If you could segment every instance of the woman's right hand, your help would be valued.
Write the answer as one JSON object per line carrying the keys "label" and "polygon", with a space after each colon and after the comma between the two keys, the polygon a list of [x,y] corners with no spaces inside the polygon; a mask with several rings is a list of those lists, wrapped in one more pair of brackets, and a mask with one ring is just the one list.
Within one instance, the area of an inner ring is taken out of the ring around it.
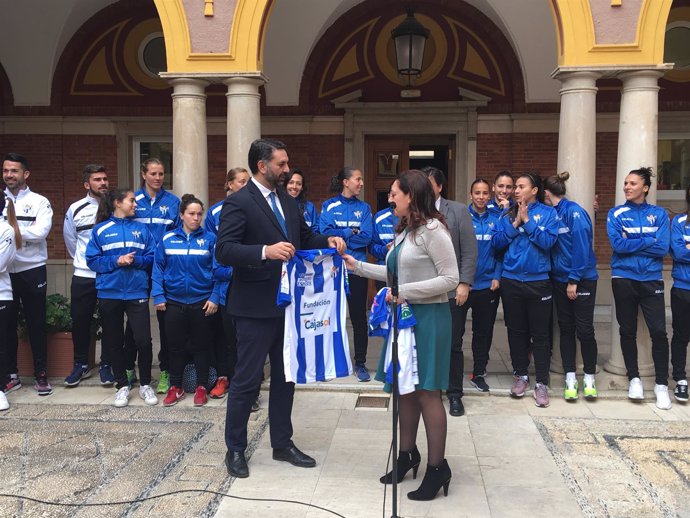
{"label": "woman's right hand", "polygon": [[342,257],[343,261],[345,262],[346,266],[349,271],[354,271],[356,264],[356,259],[352,256],[348,254],[343,254]]}
{"label": "woman's right hand", "polygon": [[129,253],[118,257],[117,261],[117,265],[121,267],[125,266],[129,266],[133,263],[134,259],[135,252],[131,252]]}

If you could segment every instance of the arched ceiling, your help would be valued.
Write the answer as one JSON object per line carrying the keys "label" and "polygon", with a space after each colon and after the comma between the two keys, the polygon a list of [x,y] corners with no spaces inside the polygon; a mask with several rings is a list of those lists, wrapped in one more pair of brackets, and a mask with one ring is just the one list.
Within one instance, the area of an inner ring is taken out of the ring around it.
{"label": "arched ceiling", "polygon": [[[298,105],[300,84],[305,65],[314,47],[326,30],[351,8],[366,0],[282,0],[276,2],[269,20],[264,53],[264,73],[269,79],[266,89],[267,105],[283,106]],[[547,2],[517,2],[513,0],[465,0],[493,21],[510,42],[520,61],[525,84],[526,102],[559,102],[559,83],[549,77],[557,65],[557,45],[553,19]],[[405,4],[399,1],[401,13]]]}
{"label": "arched ceiling", "polygon": [[0,0],[0,12],[12,11],[12,19],[22,21],[18,23],[4,23],[0,36],[0,60],[10,81],[16,106],[50,106],[53,74],[58,61],[65,47],[76,31],[94,14],[118,0],[36,0],[27,1]]}

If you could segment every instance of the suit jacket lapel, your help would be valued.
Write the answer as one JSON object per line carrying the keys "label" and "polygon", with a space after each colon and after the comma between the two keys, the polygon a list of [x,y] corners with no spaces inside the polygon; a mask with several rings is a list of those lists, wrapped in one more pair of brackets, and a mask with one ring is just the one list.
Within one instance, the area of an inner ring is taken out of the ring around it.
{"label": "suit jacket lapel", "polygon": [[246,188],[249,188],[251,193],[254,200],[280,234],[284,236],[284,234],[275,214],[267,201],[257,186],[250,180]]}
{"label": "suit jacket lapel", "polygon": [[449,213],[449,206],[448,202],[445,198],[441,197],[440,199],[439,212],[441,212],[446,219],[448,219]]}

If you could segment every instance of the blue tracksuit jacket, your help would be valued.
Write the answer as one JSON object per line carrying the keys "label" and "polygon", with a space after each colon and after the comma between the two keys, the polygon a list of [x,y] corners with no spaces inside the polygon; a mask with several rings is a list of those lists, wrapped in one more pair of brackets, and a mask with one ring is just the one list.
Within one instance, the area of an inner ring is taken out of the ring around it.
{"label": "blue tracksuit jacket", "polygon": [[670,244],[670,228],[668,215],[663,208],[644,202],[640,205],[630,202],[614,207],[609,211],[607,219],[607,232],[613,251],[611,259],[611,276],[631,279],[639,281],[662,280],[663,257],[668,253]]}
{"label": "blue tracksuit jacket", "polygon": [[[326,236],[336,236],[344,239],[347,246],[347,252],[358,260],[367,261],[367,246],[371,243],[373,232],[373,226],[371,210],[368,204],[354,197],[347,198],[341,194],[326,201],[322,204],[322,210],[319,220],[319,233]],[[360,231],[356,234],[352,232],[355,228]]]}
{"label": "blue tracksuit jacket", "polygon": [[593,248],[593,242],[592,223],[587,212],[574,202],[563,197],[556,207],[558,223],[558,238],[552,250],[552,279],[562,283],[572,282],[577,283],[581,280],[595,280],[599,278],[596,268],[596,259]]}
{"label": "blue tracksuit jacket", "polygon": [[536,201],[528,205],[529,221],[515,229],[512,224],[507,212],[502,215],[492,231],[492,244],[497,251],[504,251],[502,276],[511,279],[524,282],[547,280],[551,269],[551,261],[550,252],[557,239],[557,222],[555,209]]}
{"label": "blue tracksuit jacket", "polygon": [[218,287],[213,277],[213,259],[216,239],[214,235],[201,228],[187,235],[180,225],[174,230],[166,233],[156,247],[155,260],[153,268],[151,294],[155,304],[173,301],[182,304],[194,304],[208,300],[219,305],[219,296]]}
{"label": "blue tracksuit jacket", "polygon": [[[151,233],[147,227],[131,219],[123,219],[112,216],[107,220],[103,221],[94,227],[85,254],[87,265],[91,270],[96,272],[96,290],[99,298],[121,300],[127,300],[148,299],[149,276],[153,260],[155,248],[155,242]],[[135,252],[133,265],[121,267],[117,265],[118,258],[131,252]]]}
{"label": "blue tracksuit jacket", "polygon": [[478,252],[477,265],[472,290],[481,290],[490,288],[492,280],[501,280],[503,266],[501,261],[497,259],[497,255],[494,247],[492,243],[492,230],[497,225],[499,218],[495,213],[491,213],[487,208],[482,214],[475,211],[474,207],[470,203],[469,210],[471,215],[477,243]]}

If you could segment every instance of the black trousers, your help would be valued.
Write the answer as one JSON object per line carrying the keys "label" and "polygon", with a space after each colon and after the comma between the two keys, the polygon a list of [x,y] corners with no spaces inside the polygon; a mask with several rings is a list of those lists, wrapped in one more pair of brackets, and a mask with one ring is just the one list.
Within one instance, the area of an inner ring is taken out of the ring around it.
{"label": "black trousers", "polygon": [[[160,371],[169,371],[168,358],[168,343],[165,328],[165,312],[160,312],[156,311],[156,316],[158,323],[160,342],[160,348],[158,356]],[[124,343],[127,369],[133,370],[137,359],[137,348],[129,322],[128,320],[125,331]],[[152,342],[152,339],[149,335],[149,341]]]}
{"label": "black trousers", "polygon": [[622,352],[629,380],[639,376],[637,342],[637,324],[638,308],[641,308],[646,323],[649,330],[652,343],[652,356],[655,369],[656,384],[667,385],[668,379],[669,345],[666,332],[665,320],[664,281],[639,281],[621,278],[612,278],[612,289],[616,307],[616,317],[618,321]]}
{"label": "black trousers", "polygon": [[671,352],[672,376],[675,381],[686,380],[687,345],[690,340],[690,290],[673,287],[671,291],[671,300],[672,322],[673,335],[671,342]]}
{"label": "black trousers", "polygon": [[[95,310],[97,303],[97,294],[95,278],[90,278],[77,276],[73,276],[70,290],[71,302],[72,334],[74,363],[88,364],[88,353],[91,340],[91,327]],[[100,362],[109,366],[108,351],[102,345]]]}
{"label": "black trousers", "polygon": [[152,351],[150,335],[150,320],[148,299],[131,300],[99,299],[102,316],[103,338],[103,346],[108,349],[112,365],[113,372],[118,389],[128,384],[126,373],[127,362],[124,344],[124,319],[125,313],[132,330],[139,357],[138,362],[140,385],[149,385],[151,381]]}
{"label": "black trousers", "polygon": [[348,304],[349,316],[353,327],[355,355],[354,356],[355,363],[365,363],[367,354],[368,342],[368,326],[366,313],[367,309],[367,301],[368,279],[350,273],[348,279],[349,279],[350,295],[348,298]]}
{"label": "black trousers", "polygon": [[508,337],[512,366],[515,375],[524,376],[528,375],[529,359],[529,353],[531,349],[534,359],[537,383],[548,384],[551,349],[550,338],[551,315],[552,309],[552,288],[550,280],[523,282],[517,281],[503,277],[501,281],[501,295],[503,300],[505,319],[508,330]]}
{"label": "black trousers", "polygon": [[168,301],[166,305],[166,333],[170,337],[169,346],[170,378],[171,386],[182,387],[182,381],[184,369],[187,362],[187,352],[192,356],[196,371],[197,386],[208,387],[209,365],[209,351],[212,338],[212,321],[211,317],[206,316],[203,308],[204,302],[189,305]]}
{"label": "black trousers", "polygon": [[[11,331],[16,334],[16,328],[10,330],[8,326],[13,308],[14,300],[0,300],[0,336],[4,336]],[[6,340],[0,340],[0,391],[4,391],[5,386],[8,381],[8,374],[10,374],[8,367],[8,349]]]}
{"label": "black trousers", "polygon": [[34,364],[34,375],[36,376],[47,370],[46,304],[47,288],[47,271],[45,265],[17,273],[10,273],[10,277],[13,291],[14,303],[10,313],[7,336],[8,366],[8,373],[18,374],[17,359],[18,340],[16,330],[20,304],[24,312]]}
{"label": "black trousers", "polygon": [[284,318],[253,318],[235,317],[237,333],[237,349],[238,355],[236,368],[230,384],[226,418],[225,439],[228,451],[244,451],[247,446],[247,424],[252,406],[258,394],[266,356],[270,357],[271,377],[269,399],[269,418],[271,447],[276,448],[290,447],[293,431],[291,419],[294,391],[294,383],[286,383],[283,362],[283,348]]}
{"label": "black trousers", "polygon": [[212,363],[215,367],[219,377],[224,376],[231,379],[234,374],[237,360],[237,339],[234,318],[225,312],[225,306],[219,306],[217,313],[214,315],[212,320],[214,349]]}
{"label": "black trousers", "polygon": [[553,293],[560,333],[560,347],[563,366],[565,372],[576,372],[576,337],[580,341],[585,373],[595,375],[598,350],[593,323],[597,284],[597,280],[581,280],[577,286],[577,298],[571,301],[567,296],[567,283],[553,281]]}
{"label": "black trousers", "polygon": [[458,306],[453,299],[449,300],[452,322],[452,336],[449,381],[447,396],[463,396],[462,378],[464,367],[464,358],[462,349],[468,311],[472,308],[472,335],[473,375],[481,375],[485,374],[492,342],[494,325],[499,301],[499,290],[493,292],[489,288],[481,290],[471,290],[465,304]]}

